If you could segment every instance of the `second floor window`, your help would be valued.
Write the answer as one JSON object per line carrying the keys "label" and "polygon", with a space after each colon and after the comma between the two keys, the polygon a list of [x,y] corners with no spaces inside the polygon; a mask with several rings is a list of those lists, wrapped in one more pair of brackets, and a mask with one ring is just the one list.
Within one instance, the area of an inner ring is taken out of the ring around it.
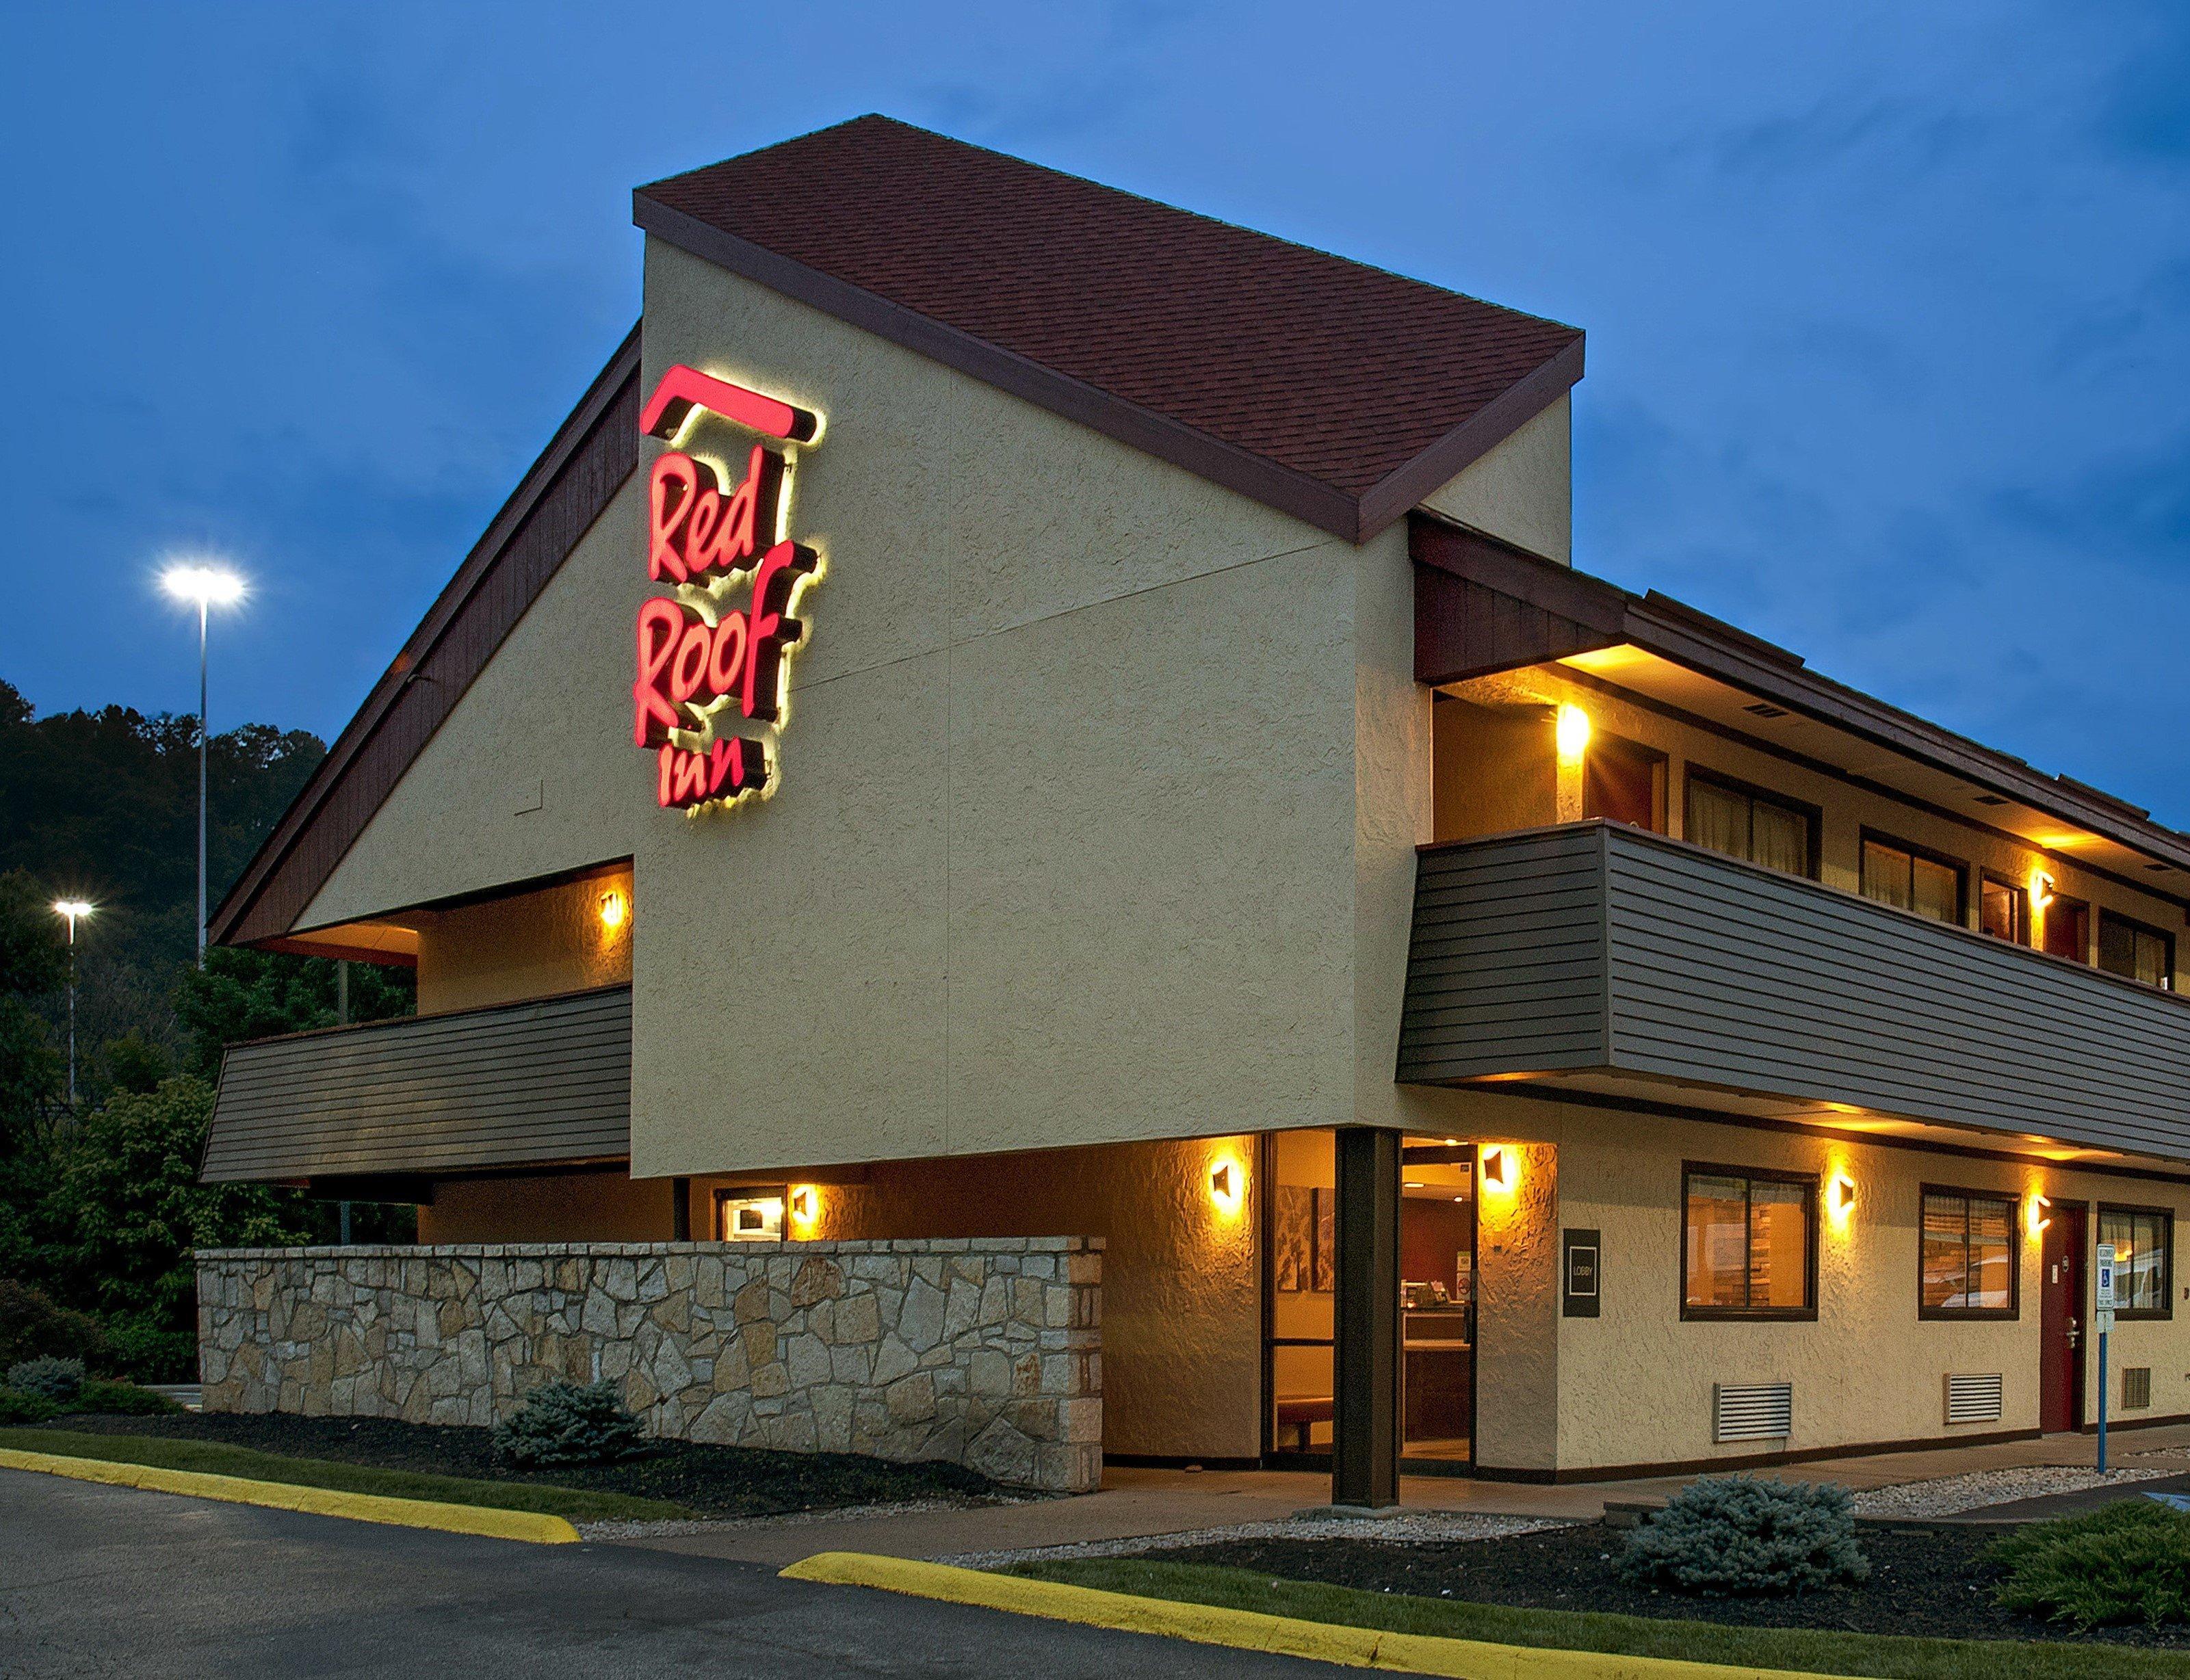
{"label": "second floor window", "polygon": [[1862,843],[1861,888],[1864,897],[1938,921],[1956,924],[1962,921],[1963,877],[1961,868],[1889,840],[1865,836]]}
{"label": "second floor window", "polygon": [[2100,917],[2097,966],[2108,972],[2153,986],[2172,989],[2173,982],[2173,943],[2169,934],[2104,910]]}
{"label": "second floor window", "polygon": [[1813,875],[1813,816],[1805,808],[1692,772],[1687,778],[1686,837],[1691,842],[1726,854],[1796,876]]}
{"label": "second floor window", "polygon": [[2028,894],[2023,888],[1989,875],[1981,883],[1980,926],[1984,934],[2015,945],[2029,944],[2029,914]]}

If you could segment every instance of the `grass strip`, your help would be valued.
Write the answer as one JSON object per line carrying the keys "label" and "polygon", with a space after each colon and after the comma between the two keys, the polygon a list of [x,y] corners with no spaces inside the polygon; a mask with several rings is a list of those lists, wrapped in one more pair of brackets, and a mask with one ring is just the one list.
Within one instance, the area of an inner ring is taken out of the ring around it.
{"label": "grass strip", "polygon": [[522,1482],[502,1482],[386,1469],[329,1460],[290,1457],[223,1444],[175,1438],[80,1433],[58,1429],[17,1427],[0,1429],[0,1444],[21,1450],[139,1465],[362,1494],[549,1514],[573,1522],[682,1520],[701,1514],[673,1502],[613,1493]]}
{"label": "grass strip", "polygon": [[1959,1640],[1738,1626],[1595,1613],[1516,1609],[1274,1579],[1262,1572],[1121,1557],[1030,1563],[1014,1566],[1008,1573],[1105,1591],[1212,1605],[1317,1621],[1427,1636],[1888,1680],[2190,1680],[2190,1655],[2116,1644]]}

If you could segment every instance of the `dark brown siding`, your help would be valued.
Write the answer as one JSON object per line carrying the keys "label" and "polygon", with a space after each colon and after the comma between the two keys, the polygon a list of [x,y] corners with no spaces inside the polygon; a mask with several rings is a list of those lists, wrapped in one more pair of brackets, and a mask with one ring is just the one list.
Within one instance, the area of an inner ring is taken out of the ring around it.
{"label": "dark brown siding", "polygon": [[1844,1103],[1881,1114],[2190,1161],[2190,1001],[1620,825],[1591,823],[1433,849],[1422,854],[1398,1077],[1414,1082],[1452,1082],[1495,1073],[1601,1068],[1806,1101]]}
{"label": "dark brown siding", "polygon": [[281,1038],[235,1047],[227,1054],[201,1175],[208,1182],[454,1171],[599,1159],[628,1153],[631,1043],[631,990],[621,986],[535,1002]]}
{"label": "dark brown siding", "polygon": [[217,942],[246,944],[287,934],[411,763],[638,463],[638,336],[635,328],[485,534],[211,920]]}

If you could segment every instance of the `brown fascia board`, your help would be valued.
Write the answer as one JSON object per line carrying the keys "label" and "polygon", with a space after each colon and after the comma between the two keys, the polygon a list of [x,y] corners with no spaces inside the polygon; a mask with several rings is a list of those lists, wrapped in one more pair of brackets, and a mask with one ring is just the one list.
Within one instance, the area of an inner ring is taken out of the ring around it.
{"label": "brown fascia board", "polygon": [[1552,403],[1580,377],[1583,357],[1580,338],[1444,438],[1358,497],[724,230],[650,198],[641,190],[633,193],[633,223],[649,235],[749,280],[1353,543],[1364,542]]}
{"label": "brown fascia board", "polygon": [[[503,549],[624,388],[638,378],[641,323],[636,323],[482,534],[459,568],[209,919],[208,937],[213,943],[235,943],[238,928],[275,876],[320,815],[361,752],[487,577]],[[266,928],[260,939],[287,932],[287,928]],[[477,674],[476,669],[462,677],[464,689]]]}
{"label": "brown fascia board", "polygon": [[1655,592],[1640,598],[1612,583],[1485,539],[1436,515],[1416,512],[1410,524],[1410,553],[1416,562],[1453,572],[1742,690],[2107,837],[2157,860],[2190,871],[2190,837],[2142,819],[2138,808],[2067,778],[2051,775],[1807,669],[1797,656]]}

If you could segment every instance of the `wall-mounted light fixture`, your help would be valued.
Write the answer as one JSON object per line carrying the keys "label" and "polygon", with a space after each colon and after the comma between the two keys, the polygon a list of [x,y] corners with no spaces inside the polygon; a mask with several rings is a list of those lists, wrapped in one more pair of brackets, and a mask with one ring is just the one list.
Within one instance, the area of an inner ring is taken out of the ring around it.
{"label": "wall-mounted light fixture", "polygon": [[1563,763],[1579,762],[1586,752],[1591,738],[1592,727],[1589,714],[1578,706],[1567,702],[1557,708],[1555,723],[1555,739],[1559,759]]}
{"label": "wall-mounted light fixture", "polygon": [[1828,1187],[1828,1206],[1835,1222],[1845,1222],[1850,1216],[1856,1200],[1856,1187],[1852,1179],[1842,1171],[1834,1175]]}
{"label": "wall-mounted light fixture", "polygon": [[2037,1239],[2050,1224],[2050,1200],[2044,1195],[2034,1194],[2029,1200],[2026,1217],[2028,1234],[2034,1239]]}
{"label": "wall-mounted light fixture", "polygon": [[620,889],[610,888],[601,894],[598,901],[598,916],[604,929],[612,934],[621,929],[629,919],[630,907],[628,897]]}
{"label": "wall-mounted light fixture", "polygon": [[1228,1217],[1237,1215],[1244,1202],[1245,1169],[1235,1161],[1226,1158],[1215,1163],[1210,1171],[1209,1194],[1212,1203],[1221,1215]]}
{"label": "wall-mounted light fixture", "polygon": [[787,1197],[787,1209],[790,1220],[794,1228],[810,1231],[818,1220],[820,1207],[818,1192],[813,1185],[798,1185],[791,1188]]}
{"label": "wall-mounted light fixture", "polygon": [[2031,905],[2035,911],[2042,912],[2054,899],[2055,878],[2045,870],[2033,871],[2029,882],[2029,894]]}
{"label": "wall-mounted light fixture", "polygon": [[1501,1145],[1484,1149],[1481,1155],[1483,1184],[1486,1191],[1504,1192],[1512,1189],[1511,1178],[1512,1169],[1508,1150]]}

